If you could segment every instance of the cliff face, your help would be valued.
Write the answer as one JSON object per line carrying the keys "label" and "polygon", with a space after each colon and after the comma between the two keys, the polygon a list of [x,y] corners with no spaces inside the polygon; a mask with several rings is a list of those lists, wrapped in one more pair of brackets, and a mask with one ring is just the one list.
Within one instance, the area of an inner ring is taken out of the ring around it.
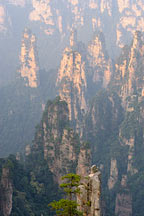
{"label": "cliff face", "polygon": [[66,48],[63,55],[63,59],[62,59],[57,83],[60,83],[60,87],[59,93],[60,97],[68,103],[69,110],[70,114],[70,120],[78,119],[78,109],[81,114],[82,111],[85,112],[87,107],[86,105],[86,101],[85,94],[87,87],[85,71],[85,63],[82,59],[82,57],[80,53]]}
{"label": "cliff face", "polygon": [[[41,65],[46,68],[49,68],[59,64],[60,55],[64,47],[66,47],[71,30],[74,28],[78,29],[78,33],[80,40],[88,42],[97,29],[103,32],[106,40],[107,49],[112,57],[118,56],[120,50],[119,47],[123,47],[124,45],[129,43],[136,30],[140,30],[143,31],[143,25],[144,3],[141,1],[135,1],[127,0],[129,1],[118,0],[114,1],[110,0],[96,1],[98,0],[89,0],[85,1],[77,0],[73,1],[63,0],[61,3],[56,0],[28,0],[30,1],[24,0],[10,0],[1,2],[0,7],[0,27],[2,35],[7,32],[12,36],[10,44],[9,43],[10,49],[6,46],[9,39],[9,34],[7,34],[8,39],[0,41],[5,44],[2,50],[3,53],[7,49],[7,53],[14,53],[11,61],[13,64],[13,71],[15,71],[17,63],[17,54],[14,52],[16,48],[16,38],[20,38],[22,29],[26,28],[25,23],[33,29],[34,29],[39,39],[39,47],[40,53],[39,57]],[[8,72],[12,68],[3,60],[2,56],[2,65]],[[106,86],[109,79],[109,73],[106,71],[106,82],[104,85]],[[19,16],[19,25],[15,25],[17,22],[16,16]],[[109,67],[105,70],[109,72]],[[10,54],[8,56],[11,60]],[[18,14],[15,16],[12,14]],[[7,81],[7,76],[5,78]]]}
{"label": "cliff face", "polygon": [[[82,40],[88,42],[92,36],[93,33],[98,29],[104,33],[108,50],[112,57],[117,57],[119,48],[129,43],[136,30],[144,31],[143,26],[144,20],[143,16],[144,12],[144,3],[142,1],[135,1],[127,0],[129,1],[118,0],[114,1],[110,0],[96,1],[98,0],[86,0],[88,1],[76,0],[72,1],[64,0],[62,2],[46,0],[19,0],[21,1],[13,0],[0,2],[0,25],[1,33],[5,33],[7,28],[13,37],[12,41],[15,41],[16,31],[19,38],[21,34],[21,30],[25,28],[25,23],[33,29],[39,29],[36,30],[40,45],[40,60],[43,66],[52,67],[56,62],[58,66],[60,55],[58,55],[67,44],[70,31],[74,28],[78,29],[80,38]],[[20,17],[18,26],[14,25],[17,21],[13,14],[19,10],[22,12],[17,15]],[[16,64],[16,59],[14,59],[13,64]],[[9,47],[12,47],[12,42]],[[47,51],[47,50],[49,50],[50,56]]]}
{"label": "cliff face", "polygon": [[[62,176],[70,172],[76,172],[76,169],[80,170],[81,165],[85,172],[85,174],[89,164],[86,163],[90,161],[90,156],[85,148],[84,157],[80,156],[80,159],[78,159],[79,157],[81,143],[78,136],[74,132],[73,130],[69,128],[69,117],[68,108],[66,102],[62,101],[58,98],[53,102],[49,102],[45,110],[42,121],[40,127],[36,133],[34,143],[31,150],[27,155],[29,157],[38,158],[41,156],[42,160],[47,161],[49,169],[53,174],[56,182],[60,182]],[[78,160],[83,160],[83,164],[78,164]],[[39,164],[38,160],[35,164]]]}
{"label": "cliff face", "polygon": [[[92,159],[93,163],[97,164],[101,171],[102,175],[102,194],[108,193],[105,191],[109,191],[108,194],[112,197],[109,201],[105,199],[105,195],[102,196],[103,210],[104,215],[110,214],[121,215],[132,215],[132,196],[128,183],[128,178],[127,174],[131,172],[132,175],[137,172],[133,166],[134,148],[134,140],[130,138],[126,140],[122,135],[120,137],[120,130],[125,120],[125,111],[122,107],[120,97],[116,93],[108,92],[106,89],[105,91],[99,92],[95,98],[88,113],[86,121],[86,127],[84,133],[86,134],[87,138],[91,144],[92,148]],[[113,203],[114,203],[115,211],[111,205]],[[109,206],[109,210],[105,208],[105,206]],[[127,127],[129,125],[124,125]],[[127,129],[125,127],[124,131]],[[127,203],[125,206],[125,201]]]}
{"label": "cliff face", "polygon": [[119,23],[117,23],[117,43],[119,46],[123,46],[123,43],[124,45],[126,39],[124,36],[124,32],[126,32],[126,34],[130,33],[133,35],[136,29],[137,30],[144,31],[143,26],[144,18],[143,20],[144,9],[144,5],[143,1],[138,1],[140,2],[134,1],[129,0],[127,1],[119,0],[117,1],[119,14],[120,14]]}
{"label": "cliff face", "polygon": [[[21,6],[19,7],[27,8],[30,4],[32,9],[28,14],[27,18],[31,24],[34,23],[37,25],[41,25],[41,30],[49,36],[57,34],[58,31],[62,40],[65,36],[65,33],[69,33],[72,28],[85,28],[85,26],[90,26],[88,27],[91,31],[95,32],[95,30],[99,29],[104,32],[105,36],[108,35],[107,41],[109,40],[110,45],[112,48],[112,42],[119,47],[123,47],[130,39],[136,30],[144,31],[143,26],[144,21],[143,17],[144,11],[144,4],[142,0],[138,1],[134,1],[128,0],[127,1],[121,0],[117,0],[114,2],[111,0],[104,0],[100,2],[96,0],[89,0],[84,2],[84,3],[80,0],[75,0],[71,1],[65,0],[60,3],[55,0],[51,1],[47,0],[42,1],[34,0],[29,1],[25,0],[16,1],[18,0],[9,0],[7,4],[11,4],[16,7]],[[85,20],[88,14],[89,19]],[[7,28],[7,23],[5,23],[5,28]],[[6,5],[3,2],[2,6]]]}
{"label": "cliff face", "polygon": [[118,175],[117,160],[115,159],[111,159],[110,172],[110,176],[108,182],[108,187],[110,191],[113,187],[114,187],[118,180]]}
{"label": "cliff face", "polygon": [[80,192],[80,193],[77,198],[77,201],[79,205],[79,210],[82,211],[84,216],[100,216],[101,214],[101,203],[100,199],[101,193],[101,175],[99,171],[94,164],[91,169],[91,173],[83,180],[82,185],[79,186]]}
{"label": "cliff face", "polygon": [[67,102],[69,110],[69,116],[72,121],[75,128],[82,134],[82,130],[81,130],[83,123],[84,117],[87,111],[88,107],[88,97],[91,98],[99,89],[106,88],[110,82],[111,76],[113,72],[111,59],[108,57],[105,45],[104,35],[100,32],[96,33],[94,38],[89,44],[87,48],[81,43],[77,43],[77,35],[76,31],[72,31],[70,38],[69,47],[66,47],[63,53],[62,58],[59,69],[57,81],[58,92],[61,98]]}
{"label": "cliff face", "polygon": [[95,84],[100,86],[106,88],[109,83],[111,79],[112,71],[112,63],[110,58],[109,58],[106,50],[105,41],[103,34],[100,32],[98,33],[96,33],[96,35],[89,45],[88,48],[88,52],[87,57],[89,64],[90,68],[92,71],[92,80]]}
{"label": "cliff face", "polygon": [[32,88],[34,88],[38,87],[39,80],[38,77],[39,68],[38,64],[38,60],[36,46],[36,39],[35,35],[32,34],[30,30],[26,29],[25,30],[23,36],[21,48],[20,61],[20,68],[19,72],[21,77],[25,79],[26,85]]}
{"label": "cliff face", "polygon": [[[120,124],[123,118],[123,110],[121,105],[121,101],[117,94],[113,93],[113,94],[110,93],[105,90],[101,90],[103,91],[98,92],[95,97],[94,97],[90,107],[87,114],[86,125],[86,129],[85,133],[87,134],[87,138],[88,137],[92,138],[92,136],[96,136],[97,133],[100,137],[103,130],[104,138],[105,138],[113,133],[113,131],[117,131]],[[89,136],[89,132],[92,135],[90,136]]]}
{"label": "cliff face", "polygon": [[80,124],[85,113],[87,109],[86,94],[87,88],[86,67],[84,58],[84,54],[86,53],[80,52],[78,48],[76,48],[77,43],[75,35],[75,34],[77,34],[72,32],[72,34],[70,38],[70,47],[65,48],[61,62],[58,75],[57,82],[57,83],[59,94],[62,99],[63,100],[67,102],[69,111],[69,117],[74,123],[77,129],[79,130]]}
{"label": "cliff face", "polygon": [[10,172],[9,174],[10,170],[7,168],[3,168],[2,171],[2,173],[0,185],[0,213],[4,216],[9,216],[11,213],[12,209],[12,205],[13,189],[12,182],[10,178]]}
{"label": "cliff face", "polygon": [[[135,215],[138,207],[135,197],[135,192],[137,191],[138,197],[142,197],[134,187],[137,181],[139,182],[142,175],[142,171],[141,164],[143,160],[140,152],[143,151],[143,120],[144,116],[143,113],[144,107],[143,102],[143,36],[141,32],[136,32],[131,45],[126,47],[123,50],[122,54],[115,65],[115,73],[105,91],[98,92],[89,109],[86,120],[84,133],[89,141],[92,145],[92,161],[100,167],[102,174],[102,188],[107,188],[111,197],[110,203],[115,203],[115,210],[109,212],[110,215],[114,214],[117,215]],[[109,205],[108,201],[104,199],[104,204]],[[109,213],[106,209],[106,215]],[[139,212],[141,215],[142,209]]]}
{"label": "cliff face", "polygon": [[[71,18],[67,20],[64,25],[64,20],[67,15],[67,13],[64,15],[62,10],[59,4],[56,4],[56,0],[52,2],[48,0],[43,1],[33,0],[32,2],[33,10],[30,14],[29,18],[33,21],[39,21],[45,24],[46,26],[44,31],[49,35],[53,35],[56,31],[55,26],[58,30],[63,38],[65,31],[69,31],[68,29],[81,27],[85,27],[87,25],[91,26],[91,31],[98,29],[102,30],[107,36],[107,41],[109,41],[111,47],[114,45],[122,48],[130,39],[136,30],[144,31],[143,26],[144,21],[143,17],[144,11],[144,3],[142,1],[135,1],[127,0],[129,1],[118,0],[114,2],[111,0],[104,0],[100,2],[96,0],[89,0],[83,5],[81,0],[67,1],[66,0],[61,3],[63,8],[68,12]],[[89,20],[86,20],[87,13],[89,16]],[[115,42],[115,45],[111,44]]]}
{"label": "cliff face", "polygon": [[[143,73],[142,73],[144,65],[144,60],[143,56],[144,44],[143,36],[141,32],[136,32],[131,46],[124,51],[119,60],[119,63],[116,63],[116,73],[114,82],[118,84],[117,85],[119,89],[119,95],[121,96],[124,103],[126,106],[126,101],[128,97],[130,97],[138,93],[139,97],[143,97]],[[127,109],[129,104],[127,102]]]}
{"label": "cliff face", "polygon": [[[135,214],[138,205],[133,202],[135,198],[134,186],[125,183],[126,179],[135,183],[134,178],[141,182],[143,159],[143,124],[144,114],[143,99],[144,93],[143,84],[144,57],[143,59],[144,44],[143,35],[138,31],[134,34],[134,30],[139,30],[143,29],[143,19],[144,3],[141,1],[122,0],[112,1],[103,0],[99,2],[95,0],[88,0],[84,5],[82,0],[64,1],[60,2],[47,0],[43,1],[35,0],[31,1],[33,8],[29,15],[30,21],[41,24],[41,30],[51,38],[56,35],[61,39],[60,43],[66,39],[65,34],[79,26],[81,31],[86,27],[87,32],[91,32],[87,29],[90,25],[94,32],[98,27],[108,37],[105,39],[115,46],[121,47],[128,42],[133,33],[134,37],[132,44],[124,48],[121,56],[115,65],[115,74],[113,73],[112,62],[108,56],[106,51],[105,44],[102,34],[98,33],[86,49],[81,43],[77,43],[76,32],[71,33],[69,45],[64,51],[59,70],[57,81],[60,98],[68,103],[69,114],[65,105],[51,104],[47,107],[47,112],[37,133],[32,150],[27,146],[27,156],[31,155],[36,158],[42,157],[48,164],[49,169],[55,176],[55,181],[60,182],[60,176],[68,172],[76,170],[83,173],[87,172],[86,164],[91,160],[87,156],[91,151],[82,148],[79,139],[77,139],[73,130],[67,128],[69,118],[73,122],[74,128],[90,141],[92,145],[92,161],[98,165],[104,174],[104,181],[103,185],[112,195],[112,201],[115,205],[115,214],[128,215]],[[31,33],[26,30],[23,38],[20,59],[21,63],[20,74],[26,80],[26,85],[32,88],[36,88],[39,84],[38,79],[38,71],[39,71],[35,46],[35,38]],[[5,29],[6,11],[5,6],[1,5],[0,28]],[[92,96],[102,88],[107,88],[107,90],[98,94],[89,108],[88,103],[88,95]],[[12,0],[11,4],[24,7],[24,1],[16,1]],[[80,38],[86,34],[79,33]],[[11,109],[9,115],[14,112]],[[137,192],[140,198],[142,195]],[[122,189],[121,194],[118,190]]]}
{"label": "cliff face", "polygon": [[91,154],[91,150],[89,145],[87,144],[89,143],[83,143],[83,145],[81,145],[80,150],[80,152],[78,158],[78,162],[76,172],[77,174],[83,177],[87,175],[88,175],[91,162],[92,159]]}

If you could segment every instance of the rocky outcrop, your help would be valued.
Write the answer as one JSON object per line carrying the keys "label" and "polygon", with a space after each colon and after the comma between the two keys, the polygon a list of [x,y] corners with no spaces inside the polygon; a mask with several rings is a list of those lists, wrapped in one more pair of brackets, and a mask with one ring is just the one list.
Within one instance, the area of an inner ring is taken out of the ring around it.
{"label": "rocky outcrop", "polygon": [[21,48],[21,53],[19,59],[20,57],[20,67],[19,72],[21,77],[24,78],[25,82],[26,82],[26,86],[28,86],[32,88],[37,88],[39,83],[39,79],[38,74],[39,72],[38,59],[36,45],[36,39],[35,35],[33,35],[29,29],[25,29],[23,36]]}
{"label": "rocky outcrop", "polygon": [[110,172],[110,176],[108,182],[108,187],[110,191],[113,187],[114,187],[118,180],[118,172],[117,163],[116,159],[112,159],[111,162]]}
{"label": "rocky outcrop", "polygon": [[82,59],[82,57],[80,53],[72,50],[68,48],[66,48],[63,54],[63,59],[62,59],[57,82],[58,84],[60,83],[61,88],[59,92],[60,97],[64,100],[68,102],[68,104],[70,115],[70,120],[74,119],[78,119],[78,108],[81,111],[85,112],[86,108],[86,104],[85,93],[87,87],[85,71],[85,63]]}
{"label": "rocky outcrop", "polygon": [[4,216],[9,216],[11,214],[12,208],[12,203],[13,191],[12,182],[10,178],[10,172],[9,168],[3,168],[2,170],[2,174],[0,184],[0,213]]}
{"label": "rocky outcrop", "polygon": [[[136,30],[144,31],[143,25],[144,21],[143,17],[144,11],[144,3],[141,1],[137,2],[135,1],[133,2],[130,0],[127,1],[119,0],[117,2],[119,14],[120,14],[119,23],[118,21],[116,29],[117,31],[117,43],[121,48],[127,42],[127,38],[128,34],[129,34],[133,35]],[[124,31],[127,34],[125,35],[124,36]]]}
{"label": "rocky outcrop", "polygon": [[70,43],[71,47],[69,48],[70,47],[65,48],[61,62],[58,74],[57,83],[59,94],[62,100],[66,101],[68,105],[69,113],[69,119],[73,121],[76,128],[79,132],[81,122],[83,117],[86,112],[87,108],[86,95],[87,88],[86,69],[85,61],[83,55],[78,49],[79,48],[75,48],[76,44],[75,33],[73,31],[70,39]]}
{"label": "rocky outcrop", "polygon": [[97,133],[98,135],[102,132],[104,134],[106,139],[106,136],[110,136],[114,130],[118,130],[118,126],[122,120],[123,112],[120,99],[117,94],[110,94],[109,92],[105,91],[100,91],[93,100],[90,107],[88,111],[86,125],[86,129],[85,133],[90,130],[91,134],[91,135],[95,137]]}
{"label": "rocky outcrop", "polygon": [[[144,11],[144,4],[142,0],[138,2],[133,2],[130,0],[125,1],[123,0],[118,0],[114,2],[111,0],[104,0],[100,2],[93,0],[89,0],[83,5],[81,0],[65,1],[62,4],[65,9],[64,11],[68,11],[70,19],[66,19],[67,14],[64,15],[60,5],[55,2],[52,3],[48,0],[43,1],[33,0],[32,3],[33,9],[29,17],[31,21],[39,21],[47,26],[44,30],[47,35],[53,35],[56,31],[57,28],[64,37],[64,32],[69,30],[74,27],[84,27],[88,25],[91,26],[93,31],[99,29],[103,31],[106,35],[110,34],[108,35],[107,42],[109,38],[109,43],[111,43],[112,50],[114,50],[112,46],[116,45],[121,48],[128,42],[136,30],[144,31],[143,25],[144,21],[143,17]],[[85,19],[88,14],[89,20]],[[64,23],[64,19],[67,21],[65,21],[66,29]],[[113,44],[115,41],[115,45]]]}
{"label": "rocky outcrop", "polygon": [[[96,85],[100,85],[98,86],[106,88],[109,83],[111,79],[112,71],[112,62],[110,58],[108,56],[105,45],[105,41],[104,36],[102,33],[103,32],[99,32],[95,34],[94,38],[90,43],[88,46],[88,53],[87,57],[89,64],[90,68],[88,69],[91,70],[92,76],[92,80],[95,84]],[[90,71],[89,72],[90,74]]]}
{"label": "rocky outcrop", "polygon": [[[72,29],[78,29],[78,33],[80,40],[88,42],[92,37],[93,33],[98,29],[103,32],[106,39],[107,48],[110,54],[114,59],[118,54],[118,47],[122,47],[126,44],[129,44],[132,37],[135,31],[139,30],[143,31],[143,21],[144,5],[142,1],[137,2],[129,0],[125,2],[121,0],[114,1],[110,0],[104,0],[99,2],[96,0],[91,0],[82,2],[82,0],[70,1],[63,0],[62,2],[46,0],[33,0],[29,1],[25,0],[10,0],[2,2],[0,6],[0,28],[4,33],[7,28],[11,32],[9,33],[14,34],[14,39],[16,38],[15,32],[17,32],[17,36],[20,37],[21,29],[25,29],[24,23],[26,23],[34,29],[36,29],[37,35],[39,39],[40,49],[40,62],[42,66],[46,68],[53,67],[54,64],[58,65],[62,49],[67,45],[69,34]],[[15,26],[16,19],[12,14],[17,12],[19,8],[22,12],[19,22],[21,27]],[[106,71],[104,85],[105,87],[109,81],[110,62],[108,62],[108,66],[106,66]],[[2,62],[9,72],[10,70],[6,63]],[[23,18],[23,13],[25,13],[25,22]],[[16,59],[12,64],[17,64]],[[12,9],[10,11],[9,4]]]}
{"label": "rocky outcrop", "polygon": [[76,47],[77,43],[77,31],[76,30],[72,30],[70,36],[70,46],[71,48]]}
{"label": "rocky outcrop", "polygon": [[83,121],[84,117],[87,111],[88,105],[88,94],[91,98],[93,95],[88,92],[92,92],[94,95],[100,89],[107,87],[110,81],[113,70],[112,69],[112,60],[108,57],[105,45],[104,37],[101,32],[96,33],[94,38],[89,44],[87,48],[81,43],[77,43],[77,33],[74,29],[71,34],[70,39],[70,46],[65,48],[60,65],[57,81],[58,92],[61,98],[67,102],[69,110],[69,116],[72,121],[74,126],[76,130],[82,134],[81,127],[82,129]]}
{"label": "rocky outcrop", "polygon": [[[143,25],[144,21],[143,15],[144,13],[144,3],[140,0],[138,2],[129,0],[126,1],[122,0],[117,0],[114,2],[111,0],[101,0],[103,1],[92,0],[84,1],[84,5],[82,0],[71,0],[73,1],[64,0],[61,2],[46,0],[33,0],[29,1],[25,0],[8,0],[7,3],[2,3],[2,7],[6,5],[6,9],[9,8],[8,4],[12,4],[17,9],[17,7],[25,8],[27,12],[29,10],[27,17],[27,23],[31,26],[37,26],[40,30],[42,32],[49,36],[51,41],[51,36],[58,36],[60,41],[65,44],[65,41],[68,39],[67,36],[73,28],[80,29],[80,34],[81,38],[88,40],[90,34],[98,29],[104,32],[105,37],[108,44],[108,48],[111,53],[114,57],[116,53],[116,46],[121,48],[130,41],[133,35],[136,30],[144,31]],[[10,10],[10,19],[13,26],[13,17]],[[7,21],[4,26],[7,30]],[[24,25],[23,23],[20,24]]]}
{"label": "rocky outcrop", "polygon": [[[142,73],[144,66],[144,60],[143,56],[144,44],[143,36],[141,32],[137,31],[135,33],[133,41],[131,47],[126,49],[122,54],[122,55],[119,60],[120,60],[120,63],[116,64],[115,82],[119,87],[119,95],[121,96],[126,108],[126,104],[125,103],[128,96],[131,96],[135,94],[135,92],[138,92],[140,97],[143,96],[143,73]],[[128,105],[130,104],[127,104],[127,110],[129,106]]]}
{"label": "rocky outcrop", "polygon": [[46,30],[45,31],[46,34],[51,35],[53,34],[54,30],[54,24],[55,26],[52,10],[50,3],[50,0],[39,1],[37,0],[32,0],[32,3],[33,9],[30,14],[29,17],[30,20],[33,21],[39,21],[47,25],[48,25],[48,29]]}
{"label": "rocky outcrop", "polygon": [[126,146],[127,144],[129,147],[128,155],[128,159],[127,172],[128,172],[133,175],[134,174],[138,172],[136,169],[136,168],[133,167],[134,152],[135,145],[134,142],[135,142],[134,138],[131,138],[128,140],[125,139],[123,140]]}
{"label": "rocky outcrop", "polygon": [[101,188],[101,175],[99,171],[95,165],[91,167],[91,173],[86,177],[84,182],[79,186],[80,190],[80,193],[77,198],[77,201],[79,205],[79,210],[82,211],[84,216],[100,216],[101,214],[101,206],[100,202]]}
{"label": "rocky outcrop", "polygon": [[78,174],[83,177],[87,175],[88,175],[91,162],[92,158],[91,159],[91,154],[90,145],[89,147],[88,143],[83,143],[80,148],[80,152],[78,157],[78,161],[77,170],[76,169],[77,174]]}
{"label": "rocky outcrop", "polygon": [[[58,97],[53,102],[49,101],[44,112],[41,124],[36,133],[34,142],[31,151],[27,146],[26,153],[27,157],[29,158],[33,157],[34,160],[40,157],[45,161],[47,161],[49,169],[54,176],[56,182],[60,183],[62,176],[68,173],[72,172],[76,172],[76,169],[80,170],[80,168],[84,169],[88,167],[90,162],[89,157],[89,150],[85,149],[79,139],[78,135],[76,135],[74,131],[69,126],[69,115],[68,108],[67,104]],[[34,161],[35,166],[38,166],[39,162]],[[83,146],[81,154],[80,152],[81,144]],[[78,160],[83,162],[79,164]]]}
{"label": "rocky outcrop", "polygon": [[[57,29],[63,38],[64,35],[65,37],[65,31],[68,32],[71,28],[83,25],[83,21],[82,10],[81,5],[79,5],[79,1],[75,0],[71,1],[64,1],[60,3],[60,4],[55,1],[53,1],[53,3],[49,0],[40,1],[36,0],[32,0],[32,5],[33,9],[30,14],[28,18],[32,21],[39,21],[45,25],[44,29],[43,27],[45,33],[50,36],[55,34]],[[69,23],[67,19],[71,14],[71,18],[72,23]],[[62,8],[69,12],[69,14],[66,13],[66,14],[63,13]],[[64,18],[66,22],[64,23]],[[66,23],[66,27],[65,25]]]}

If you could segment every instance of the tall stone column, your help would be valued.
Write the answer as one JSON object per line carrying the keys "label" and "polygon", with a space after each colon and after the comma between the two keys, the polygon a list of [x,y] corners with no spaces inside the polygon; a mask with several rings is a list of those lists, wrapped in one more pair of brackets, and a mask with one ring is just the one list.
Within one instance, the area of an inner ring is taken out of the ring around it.
{"label": "tall stone column", "polygon": [[80,189],[80,193],[77,198],[77,201],[79,205],[79,210],[83,212],[84,214],[84,216],[100,216],[101,214],[100,200],[101,190],[101,174],[96,165],[94,165],[91,167],[91,171],[90,175],[89,175],[81,180],[83,181],[79,187]]}

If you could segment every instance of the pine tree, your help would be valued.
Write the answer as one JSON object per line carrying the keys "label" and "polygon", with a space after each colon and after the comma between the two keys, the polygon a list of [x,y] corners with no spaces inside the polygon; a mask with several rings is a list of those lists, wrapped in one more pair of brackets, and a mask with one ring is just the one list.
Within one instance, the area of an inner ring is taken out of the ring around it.
{"label": "pine tree", "polygon": [[58,201],[54,201],[49,204],[49,206],[51,206],[53,210],[56,210],[56,214],[60,216],[82,216],[83,214],[83,213],[77,210],[78,205],[76,201],[74,199],[76,195],[76,194],[80,193],[80,191],[78,187],[80,182],[80,176],[76,174],[71,173],[62,177],[62,180],[65,182],[61,184],[60,187],[64,189],[64,191],[66,194],[66,199],[62,199]]}

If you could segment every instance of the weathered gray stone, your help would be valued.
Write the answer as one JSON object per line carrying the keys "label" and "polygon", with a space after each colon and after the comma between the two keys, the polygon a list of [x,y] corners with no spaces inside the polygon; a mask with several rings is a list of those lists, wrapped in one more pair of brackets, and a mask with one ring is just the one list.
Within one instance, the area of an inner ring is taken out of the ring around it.
{"label": "weathered gray stone", "polygon": [[79,206],[79,210],[83,212],[84,214],[84,216],[100,216],[101,214],[100,202],[101,186],[101,176],[100,172],[96,166],[94,164],[91,168],[91,172],[89,176],[85,177],[84,182],[79,186],[80,190],[80,194],[78,195],[77,199]]}

